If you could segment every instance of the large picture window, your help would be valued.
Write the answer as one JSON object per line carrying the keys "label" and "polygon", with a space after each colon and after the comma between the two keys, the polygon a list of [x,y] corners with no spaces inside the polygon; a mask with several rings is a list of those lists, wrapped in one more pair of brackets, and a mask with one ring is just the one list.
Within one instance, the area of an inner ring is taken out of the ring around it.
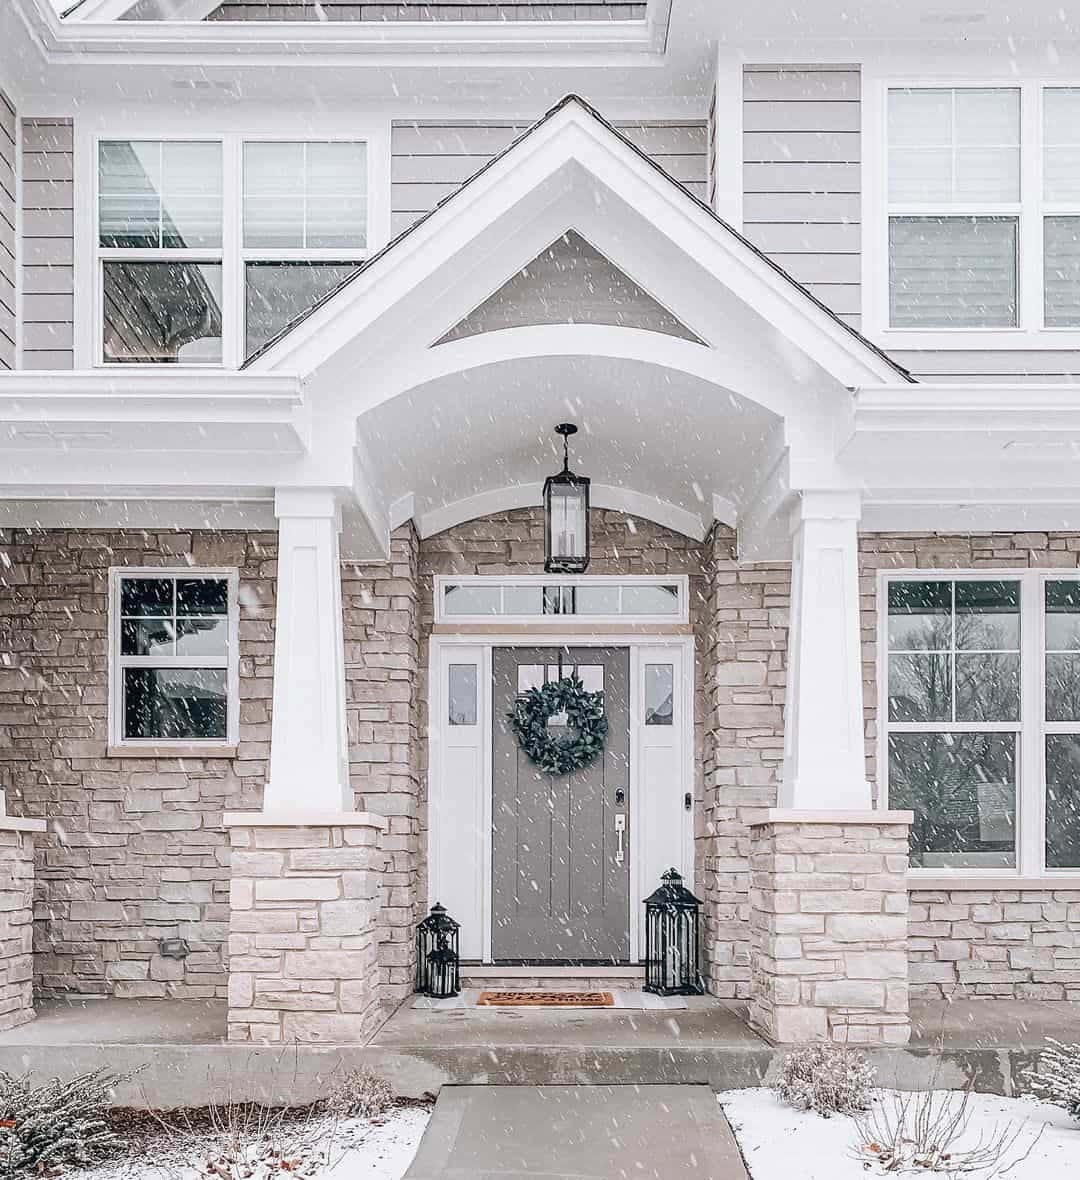
{"label": "large picture window", "polygon": [[235,573],[224,571],[169,570],[112,571],[110,625],[113,659],[111,710],[111,744],[222,744],[237,740],[237,598]]}
{"label": "large picture window", "polygon": [[891,577],[885,582],[883,640],[884,771],[889,806],[914,811],[910,859],[913,869],[1035,873],[1080,867],[1080,581],[1032,571],[999,576],[989,575]]}

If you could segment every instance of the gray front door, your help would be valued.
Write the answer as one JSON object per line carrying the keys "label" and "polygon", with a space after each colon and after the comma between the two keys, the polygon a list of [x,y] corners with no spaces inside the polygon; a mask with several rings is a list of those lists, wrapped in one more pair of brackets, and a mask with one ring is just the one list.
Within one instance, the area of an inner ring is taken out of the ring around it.
{"label": "gray front door", "polygon": [[[617,963],[629,960],[629,650],[624,648],[495,648],[493,655],[493,735],[492,946],[495,961],[542,961]],[[590,767],[568,775],[553,776],[540,771],[522,750],[506,718],[517,693],[559,677],[575,670],[590,691],[603,690],[609,729],[604,752]]]}

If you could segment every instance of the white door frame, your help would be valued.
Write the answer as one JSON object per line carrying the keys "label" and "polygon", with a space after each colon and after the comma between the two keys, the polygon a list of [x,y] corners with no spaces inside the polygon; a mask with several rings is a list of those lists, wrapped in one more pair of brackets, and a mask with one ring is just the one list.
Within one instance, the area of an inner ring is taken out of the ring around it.
{"label": "white door frame", "polygon": [[[482,963],[492,962],[492,743],[493,739],[492,650],[497,647],[613,647],[630,649],[629,719],[631,736],[629,791],[631,873],[628,922],[631,962],[642,961],[644,949],[642,902],[660,882],[645,880],[648,832],[640,821],[640,783],[642,742],[641,687],[646,656],[659,650],[679,653],[678,693],[682,783],[678,796],[681,820],[681,870],[688,888],[694,889],[694,837],[695,801],[694,750],[695,644],[693,636],[682,634],[643,635],[632,633],[592,635],[577,631],[522,633],[521,629],[504,634],[468,633],[430,636],[428,669],[428,905],[454,896],[449,886],[456,870],[440,852],[440,816],[444,799],[444,745],[448,736],[445,672],[455,651],[478,667],[478,723],[476,734],[480,789],[474,821],[482,836],[482,848],[472,885],[479,902],[482,935],[479,946]],[[685,791],[691,792],[692,808],[687,812],[682,802]],[[476,915],[455,914],[466,922]],[[474,958],[465,948],[463,944],[462,958]]]}

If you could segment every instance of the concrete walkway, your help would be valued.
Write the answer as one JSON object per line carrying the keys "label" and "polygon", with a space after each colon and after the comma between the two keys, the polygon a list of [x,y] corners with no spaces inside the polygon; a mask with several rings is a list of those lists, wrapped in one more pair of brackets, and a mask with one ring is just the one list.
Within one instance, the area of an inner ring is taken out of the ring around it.
{"label": "concrete walkway", "polygon": [[405,1180],[648,1180],[749,1180],[735,1140],[712,1091],[706,1086],[567,1086],[447,1086],[441,1091],[432,1118]]}

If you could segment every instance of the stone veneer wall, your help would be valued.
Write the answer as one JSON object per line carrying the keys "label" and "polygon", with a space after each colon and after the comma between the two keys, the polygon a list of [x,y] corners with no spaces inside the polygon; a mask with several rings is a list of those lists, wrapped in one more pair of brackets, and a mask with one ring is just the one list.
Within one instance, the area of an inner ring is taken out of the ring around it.
{"label": "stone veneer wall", "polygon": [[[276,535],[239,532],[3,529],[0,533],[0,774],[11,813],[48,819],[48,832],[36,839],[35,971],[41,994],[78,993],[127,997],[220,997],[225,995],[224,943],[227,936],[229,853],[220,813],[259,807],[269,749]],[[237,566],[240,571],[240,743],[229,757],[108,756],[108,571],[110,566],[192,567]],[[184,936],[193,951],[183,962],[158,955],[160,938]]]}
{"label": "stone veneer wall", "polygon": [[380,1022],[379,933],[384,854],[379,847],[379,830],[369,824],[295,827],[254,825],[230,827],[232,862],[229,934],[228,1037],[229,1041],[292,1042],[364,1042]]}
{"label": "stone veneer wall", "polygon": [[783,713],[791,571],[790,563],[738,564],[734,531],[719,525],[708,540],[707,602],[698,625],[698,660],[705,679],[704,805],[698,818],[699,890],[705,905],[705,971],[710,992],[723,998],[747,998],[750,988],[750,823],[775,802],[783,758]]}
{"label": "stone veneer wall", "polygon": [[754,978],[749,1022],[775,1042],[831,1041],[848,1044],[905,1044],[910,1037],[907,945],[907,896],[908,833],[906,823],[871,822],[825,823],[776,820],[754,824],[751,839],[751,930]]}
{"label": "stone veneer wall", "polygon": [[[910,955],[912,996],[935,997],[961,995],[1043,999],[1080,999],[1080,890],[1060,888],[1016,889],[959,888],[946,890],[919,889],[914,881],[911,891]],[[1004,569],[1017,568],[1080,569],[1080,533],[1042,532],[961,534],[913,533],[869,533],[860,536],[860,566],[864,683],[868,774],[877,782],[877,679],[878,573],[886,569]]]}
{"label": "stone veneer wall", "polygon": [[34,862],[34,834],[13,829],[0,821],[0,1032],[26,1023],[34,1018],[32,932]]}
{"label": "stone veneer wall", "polygon": [[411,521],[393,532],[389,563],[343,563],[342,586],[350,773],[358,810],[378,813],[388,820],[389,828],[379,840],[387,861],[381,880],[382,915],[380,932],[379,969],[382,998],[388,1003],[399,1001],[412,991],[414,976],[414,933],[426,895],[426,877],[421,836],[423,811],[420,782],[420,715],[423,679],[420,662],[418,539]]}

